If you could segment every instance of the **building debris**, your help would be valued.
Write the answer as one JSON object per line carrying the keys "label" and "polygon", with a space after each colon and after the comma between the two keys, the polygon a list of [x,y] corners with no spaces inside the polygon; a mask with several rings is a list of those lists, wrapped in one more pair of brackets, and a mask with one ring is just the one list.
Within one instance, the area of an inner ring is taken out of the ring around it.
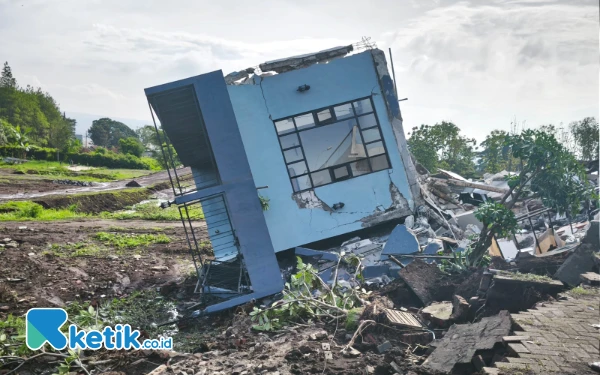
{"label": "building debris", "polygon": [[386,255],[409,254],[413,254],[419,252],[419,243],[414,233],[404,225],[397,225],[391,233],[383,248],[382,255],[382,260]]}
{"label": "building debris", "polygon": [[431,344],[435,349],[429,356],[422,366],[427,369],[438,371],[442,373],[448,374],[454,371],[456,373],[470,373],[475,372],[472,364],[472,360],[476,352],[490,354],[495,345],[502,342],[502,338],[510,333],[511,325],[510,314],[506,311],[501,311],[498,315],[484,318],[479,323],[465,324],[456,324],[451,326],[442,339]]}
{"label": "building debris", "polygon": [[442,273],[437,265],[424,262],[418,259],[417,259],[399,271],[399,276],[409,287],[425,306],[429,305],[433,300],[431,287],[435,285],[435,281],[441,279]]}
{"label": "building debris", "polygon": [[591,285],[596,286],[600,285],[600,274],[592,272],[587,272],[580,275],[580,278],[583,283],[587,285]]}
{"label": "building debris", "polygon": [[577,286],[581,282],[580,278],[580,274],[590,272],[595,266],[595,254],[593,254],[599,250],[595,250],[589,245],[585,244],[579,246],[564,262],[557,271],[554,277],[571,286]]}

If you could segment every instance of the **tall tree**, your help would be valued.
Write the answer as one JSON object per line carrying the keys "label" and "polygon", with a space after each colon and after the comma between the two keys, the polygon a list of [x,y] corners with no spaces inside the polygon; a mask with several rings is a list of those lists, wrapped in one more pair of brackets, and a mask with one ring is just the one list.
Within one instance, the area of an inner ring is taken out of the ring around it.
{"label": "tall tree", "polygon": [[138,139],[134,137],[128,137],[126,138],[119,139],[119,150],[124,154],[130,154],[139,157],[141,157],[144,151],[144,147]]}
{"label": "tall tree", "polygon": [[135,130],[139,140],[143,144],[146,149],[158,148],[160,144],[158,140],[156,131],[153,125],[146,125]]}
{"label": "tall tree", "polygon": [[88,134],[94,143],[95,145],[110,148],[115,147],[119,147],[119,139],[131,137],[138,138],[136,133],[126,125],[120,122],[107,118],[103,118],[93,121],[92,125],[88,131]]}
{"label": "tall tree", "polygon": [[419,127],[414,127],[408,141],[408,146],[415,159],[433,173],[438,168],[447,169],[466,176],[474,175],[474,154],[473,149],[476,144],[475,139],[471,139],[460,134],[460,130],[456,125],[451,122],[443,121],[432,126],[428,125],[422,125]]}
{"label": "tall tree", "polygon": [[0,87],[3,87],[15,89],[17,88],[17,83],[15,78],[13,77],[11,68],[8,64],[8,62],[5,62],[1,73],[0,74]]}
{"label": "tall tree", "polygon": [[497,173],[503,170],[507,170],[511,171],[520,170],[520,163],[519,159],[515,158],[510,148],[505,145],[505,141],[509,135],[506,131],[500,130],[493,130],[480,145],[483,149],[480,153],[480,167],[484,172],[493,173]]}
{"label": "tall tree", "polygon": [[597,121],[594,117],[587,117],[582,120],[574,122],[569,125],[576,145],[578,155],[585,161],[591,161],[599,158],[599,125]]}

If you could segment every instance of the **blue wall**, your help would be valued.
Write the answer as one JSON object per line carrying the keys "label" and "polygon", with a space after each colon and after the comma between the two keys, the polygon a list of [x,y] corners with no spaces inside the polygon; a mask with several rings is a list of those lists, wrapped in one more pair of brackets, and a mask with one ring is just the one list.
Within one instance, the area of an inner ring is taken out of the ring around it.
{"label": "blue wall", "polygon": [[[270,199],[270,209],[264,213],[275,252],[364,228],[361,219],[378,211],[386,209],[391,206],[390,181],[396,186],[405,199],[412,201],[405,170],[398,151],[370,52],[368,51],[356,55],[270,77],[257,78],[255,84],[227,86],[256,187],[267,186],[269,188],[260,190],[260,194]],[[300,208],[292,197],[293,192],[272,120],[363,97],[372,95],[392,168],[313,189],[316,195],[330,207],[340,201],[346,205],[338,211],[330,212],[320,208]],[[302,93],[296,91],[297,87],[304,84],[312,86],[309,91]]]}

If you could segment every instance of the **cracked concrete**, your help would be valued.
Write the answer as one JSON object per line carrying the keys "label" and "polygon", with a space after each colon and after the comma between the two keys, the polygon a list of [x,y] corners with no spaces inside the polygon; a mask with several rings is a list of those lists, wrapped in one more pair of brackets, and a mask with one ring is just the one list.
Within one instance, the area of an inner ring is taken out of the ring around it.
{"label": "cracked concrete", "polygon": [[391,205],[384,211],[377,210],[373,213],[361,219],[362,225],[365,228],[395,219],[402,218],[413,214],[410,208],[408,200],[403,196],[395,184],[391,180],[389,188],[392,201]]}
{"label": "cracked concrete", "polygon": [[304,209],[304,208],[311,209],[322,209],[327,212],[333,213],[335,211],[324,202],[315,194],[314,190],[310,190],[304,192],[296,193],[292,195],[292,199],[296,202],[299,208]]}

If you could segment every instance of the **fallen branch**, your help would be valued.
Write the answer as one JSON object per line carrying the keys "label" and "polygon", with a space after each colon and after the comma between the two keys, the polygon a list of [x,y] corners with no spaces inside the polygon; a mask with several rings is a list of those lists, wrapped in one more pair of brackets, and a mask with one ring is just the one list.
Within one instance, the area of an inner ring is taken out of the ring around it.
{"label": "fallen branch", "polygon": [[374,320],[363,320],[352,337],[350,341],[341,351],[342,352],[347,352],[355,343],[356,338],[370,325],[377,324]]}
{"label": "fallen branch", "polygon": [[[19,365],[12,370],[5,374],[9,375],[16,372],[19,368],[29,361],[30,361],[37,358],[48,355],[49,356],[53,356],[63,358],[68,358],[69,356],[64,354],[56,353],[49,353],[43,352],[24,359],[19,357],[22,361]],[[3,359],[7,357],[5,357],[0,357],[0,359]],[[11,356],[7,358],[13,358],[15,357]]]}
{"label": "fallen branch", "polygon": [[405,265],[398,260],[398,259],[391,255],[388,255],[389,259],[398,265],[402,268],[406,267],[405,266]]}

